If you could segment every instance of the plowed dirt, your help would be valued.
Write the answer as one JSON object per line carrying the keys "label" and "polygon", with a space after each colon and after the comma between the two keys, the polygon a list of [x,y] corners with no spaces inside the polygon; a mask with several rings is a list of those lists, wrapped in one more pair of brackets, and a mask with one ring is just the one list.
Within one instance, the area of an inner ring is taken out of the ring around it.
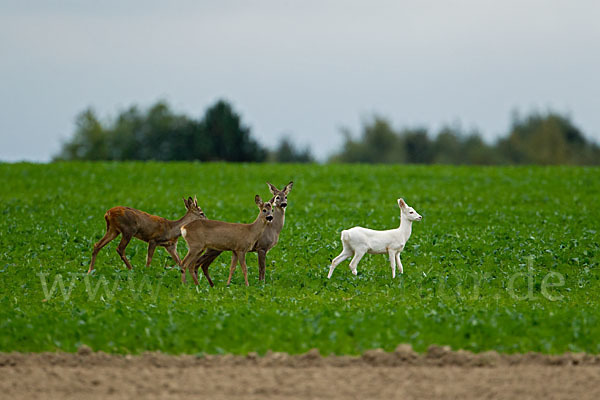
{"label": "plowed dirt", "polygon": [[445,399],[596,399],[600,398],[600,357],[583,354],[570,354],[551,356],[537,354],[503,355],[493,352],[474,354],[463,351],[454,352],[446,347],[432,346],[426,354],[418,355],[409,346],[401,345],[392,354],[377,350],[369,351],[360,357],[340,356],[321,357],[316,349],[296,357],[281,353],[269,353],[262,357],[252,354],[245,356],[176,356],[152,353],[135,356],[110,355],[83,347],[76,353],[42,353],[38,354],[0,353],[0,398],[37,399],[130,399],[135,397],[147,399],[177,399],[198,398],[221,399],[384,399],[424,399],[428,398]]}

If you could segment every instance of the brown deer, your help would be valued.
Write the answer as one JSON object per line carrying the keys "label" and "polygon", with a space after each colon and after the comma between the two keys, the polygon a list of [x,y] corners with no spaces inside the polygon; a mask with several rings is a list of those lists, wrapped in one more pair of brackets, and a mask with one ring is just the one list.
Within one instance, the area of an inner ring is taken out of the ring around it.
{"label": "brown deer", "polygon": [[[294,185],[292,180],[281,191],[267,181],[267,184],[273,196],[271,200],[273,207],[273,222],[267,226],[251,251],[258,253],[259,273],[259,281],[265,280],[266,260],[266,253],[277,244],[280,233],[284,225],[285,217],[285,212],[287,205],[287,196]],[[215,249],[207,249],[205,253],[199,258],[197,268],[201,267],[205,276],[212,288],[214,285],[209,275],[208,268],[213,261],[223,252]],[[232,254],[232,257],[236,256]]]}
{"label": "brown deer", "polygon": [[88,274],[92,272],[98,252],[121,233],[121,240],[117,248],[117,252],[130,271],[132,266],[126,257],[125,249],[133,236],[148,243],[148,249],[146,267],[150,266],[156,246],[161,246],[166,249],[180,267],[181,261],[176,250],[178,238],[181,234],[181,227],[195,220],[207,218],[197,203],[197,199],[188,198],[183,200],[187,211],[183,217],[175,221],[152,215],[142,211],[127,207],[118,206],[110,209],[106,212],[104,217],[106,221],[107,231],[103,238],[98,241],[94,246]]}
{"label": "brown deer", "polygon": [[248,286],[247,269],[245,258],[246,253],[252,249],[263,232],[273,219],[272,202],[263,202],[259,195],[255,195],[255,202],[259,209],[259,213],[255,221],[251,224],[231,223],[206,219],[193,221],[181,228],[182,235],[188,246],[188,252],[182,263],[182,283],[186,282],[186,270],[189,269],[194,281],[195,285],[199,284],[197,275],[199,266],[198,260],[206,249],[214,249],[220,251],[233,251],[229,277],[227,284],[229,285],[238,262],[240,263],[244,276],[246,286]]}

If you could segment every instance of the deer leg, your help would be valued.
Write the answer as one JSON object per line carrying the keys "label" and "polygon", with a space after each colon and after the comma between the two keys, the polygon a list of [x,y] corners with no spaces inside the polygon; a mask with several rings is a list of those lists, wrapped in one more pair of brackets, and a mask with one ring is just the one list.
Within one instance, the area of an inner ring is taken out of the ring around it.
{"label": "deer leg", "polygon": [[188,263],[189,265],[190,254],[191,256],[191,251],[188,251],[181,264],[181,276],[182,284],[185,284],[186,282],[186,270]]}
{"label": "deer leg", "polygon": [[207,249],[205,253],[199,258],[198,263],[201,266],[205,265],[209,266],[221,253],[223,251],[212,249]]}
{"label": "deer leg", "polygon": [[266,263],[266,253],[268,253],[264,250],[258,250],[257,253],[258,253],[259,273],[259,281],[264,281],[265,277]]}
{"label": "deer leg", "polygon": [[221,251],[213,249],[208,249],[200,258],[197,265],[201,266],[203,272],[211,287],[215,287],[210,277],[209,273],[208,268],[212,263],[221,253]]}
{"label": "deer leg", "polygon": [[366,252],[362,250],[356,250],[352,259],[350,263],[350,268],[352,272],[353,275],[357,275],[357,266],[360,261]]}
{"label": "deer leg", "polygon": [[111,241],[115,239],[120,233],[114,229],[109,228],[104,236],[94,245],[89,269],[87,274],[91,273],[94,268],[96,257],[99,251]]}
{"label": "deer leg", "polygon": [[188,250],[188,252],[181,263],[181,274],[182,284],[186,284],[186,271],[189,267],[190,273],[193,277],[193,271],[194,265],[199,256],[203,252],[203,248],[199,253],[195,250]]}
{"label": "deer leg", "polygon": [[185,260],[184,263],[181,269],[181,278],[182,284],[186,284],[186,280],[185,267]]}
{"label": "deer leg", "polygon": [[345,247],[344,247],[343,251],[333,260],[331,266],[330,265],[330,270],[328,274],[328,279],[330,279],[332,275],[335,268],[343,261],[351,256],[352,256],[353,252]]}
{"label": "deer leg", "polygon": [[146,268],[150,266],[155,249],[157,245],[156,242],[152,241],[149,241],[148,248],[146,266]]}
{"label": "deer leg", "polygon": [[390,264],[392,271],[392,278],[395,278],[396,268],[396,255],[392,250],[388,250],[388,252]]}
{"label": "deer leg", "polygon": [[396,260],[397,266],[399,273],[403,274],[403,266],[400,259],[400,253],[399,251],[396,255]]}
{"label": "deer leg", "polygon": [[195,285],[198,286],[199,284],[198,276],[199,260],[201,256],[205,249],[201,249],[203,250],[196,254],[198,255],[192,259],[190,259],[190,263],[188,267],[192,276]]}
{"label": "deer leg", "polygon": [[247,286],[249,286],[249,284],[247,274],[247,267],[245,259],[245,253],[240,252],[238,255],[238,259],[239,259],[242,270],[244,277],[246,287]]}
{"label": "deer leg", "polygon": [[178,266],[182,267],[182,263],[181,259],[180,259],[176,249],[177,245],[177,243],[166,246],[164,247],[174,260]]}
{"label": "deer leg", "polygon": [[126,265],[129,270],[131,270],[132,266],[128,259],[127,259],[125,254],[125,250],[128,244],[132,237],[131,235],[123,233],[122,236],[121,240],[116,250],[119,255]]}
{"label": "deer leg", "polygon": [[237,264],[238,258],[237,254],[234,252],[232,252],[232,258],[231,262],[230,271],[229,277],[227,282],[227,286],[229,286],[234,272]]}
{"label": "deer leg", "polygon": [[192,265],[190,269],[190,272],[191,274],[195,285],[198,286],[199,284],[199,282],[197,272],[197,267],[194,265]]}
{"label": "deer leg", "polygon": [[208,281],[210,287],[214,287],[214,285],[209,275],[208,269],[209,265],[205,263],[206,264],[202,264],[202,270],[204,275]]}

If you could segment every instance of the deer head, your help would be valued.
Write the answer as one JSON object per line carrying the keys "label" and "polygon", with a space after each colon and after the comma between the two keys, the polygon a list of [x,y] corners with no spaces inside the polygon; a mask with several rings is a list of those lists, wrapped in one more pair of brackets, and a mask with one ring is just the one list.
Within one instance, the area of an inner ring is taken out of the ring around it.
{"label": "deer head", "polygon": [[265,202],[263,202],[260,196],[256,194],[255,198],[255,202],[257,205],[260,211],[260,218],[266,222],[264,223],[270,223],[273,219],[272,207],[272,203],[271,201]]}
{"label": "deer head", "polygon": [[193,201],[191,197],[188,197],[188,199],[183,198],[184,203],[187,210],[186,214],[190,214],[195,217],[204,219],[206,217],[204,213],[200,207],[198,205],[196,196],[195,195]]}
{"label": "deer head", "polygon": [[414,209],[407,204],[405,202],[402,198],[397,199],[401,212],[401,216],[405,217],[410,221],[421,221],[422,217],[422,216],[417,213]]}
{"label": "deer head", "polygon": [[287,196],[291,190],[293,185],[293,181],[289,182],[282,190],[277,189],[275,186],[268,182],[267,183],[270,191],[274,196],[272,200],[275,207],[279,207],[285,209],[287,206]]}

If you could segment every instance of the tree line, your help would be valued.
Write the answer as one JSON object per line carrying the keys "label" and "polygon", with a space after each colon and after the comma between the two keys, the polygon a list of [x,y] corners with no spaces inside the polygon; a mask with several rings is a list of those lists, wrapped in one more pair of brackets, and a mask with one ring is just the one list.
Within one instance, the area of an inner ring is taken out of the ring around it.
{"label": "tree line", "polygon": [[[282,137],[275,149],[268,149],[252,137],[250,128],[242,123],[241,118],[227,101],[220,100],[206,110],[202,118],[196,119],[173,112],[166,102],[159,102],[144,111],[134,106],[120,113],[115,119],[102,122],[90,108],[77,115],[74,136],[64,143],[55,160],[180,160],[254,162],[315,162],[309,147],[299,148],[290,137]],[[458,127],[446,126],[433,135],[423,128],[394,129],[388,120],[377,116],[364,123],[357,138],[348,129],[342,130],[343,144],[340,150],[329,158],[327,162],[364,163],[459,164],[491,165],[514,164],[565,165],[600,165],[600,146],[586,139],[583,133],[565,116],[552,112],[530,114],[524,117],[514,114],[508,134],[492,143],[486,143],[477,131],[465,131]]]}
{"label": "tree line", "polygon": [[525,117],[514,115],[509,133],[492,144],[486,143],[477,131],[465,132],[459,128],[443,127],[433,139],[424,128],[394,130],[386,119],[377,117],[363,126],[362,134],[358,139],[354,139],[349,131],[344,132],[345,139],[341,151],[329,160],[334,162],[387,163],[501,165],[509,164],[570,165],[600,165],[600,146],[587,140],[581,131],[566,117],[549,111],[547,114],[533,113]]}
{"label": "tree line", "polygon": [[120,113],[116,118],[106,121],[101,121],[92,109],[85,110],[76,117],[75,131],[71,139],[65,141],[59,154],[54,157],[55,160],[115,160],[206,161],[257,162],[273,161],[278,162],[310,162],[314,160],[309,149],[298,149],[289,137],[283,137],[275,150],[269,150],[252,137],[250,128],[242,123],[241,118],[227,101],[220,100],[206,110],[202,118],[196,119],[180,114],[174,113],[166,102],[158,102],[144,111],[134,106]]}

